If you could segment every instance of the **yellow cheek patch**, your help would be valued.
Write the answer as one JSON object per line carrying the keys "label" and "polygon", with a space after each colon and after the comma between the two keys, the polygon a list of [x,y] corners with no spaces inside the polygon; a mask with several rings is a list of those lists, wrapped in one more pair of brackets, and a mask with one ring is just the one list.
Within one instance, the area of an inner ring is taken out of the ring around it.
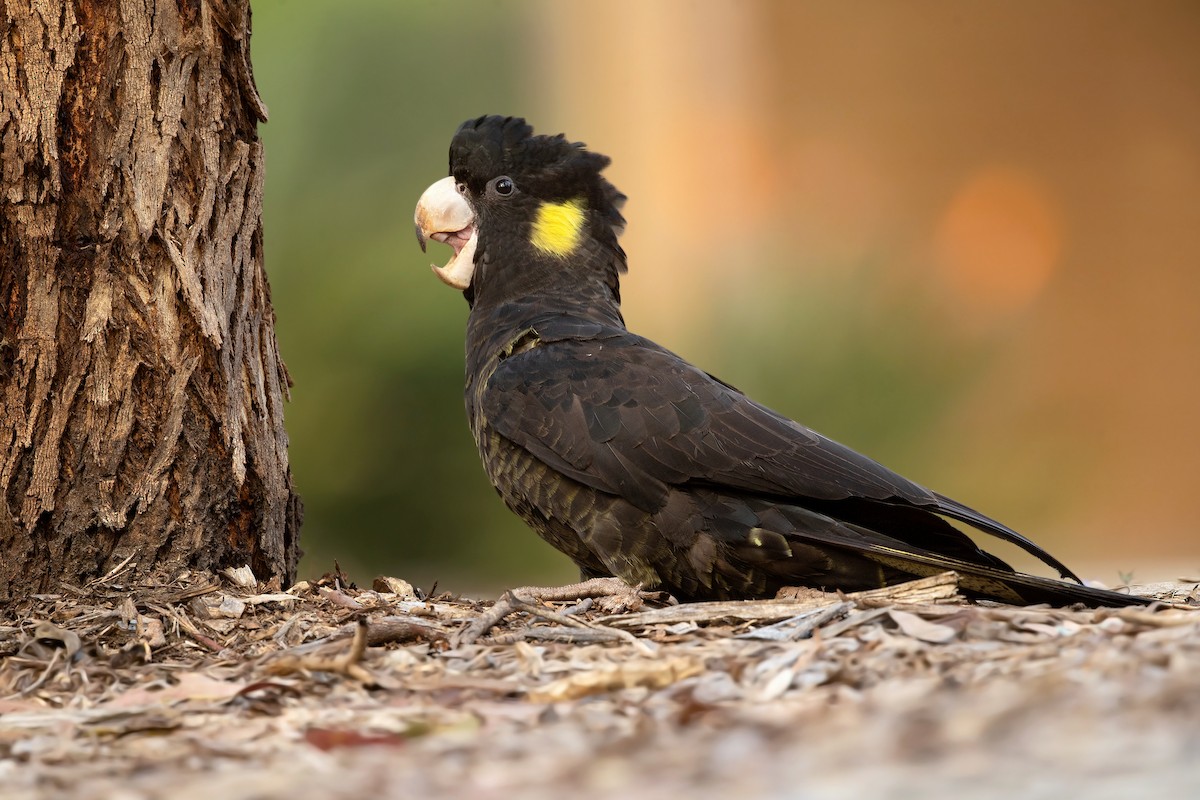
{"label": "yellow cheek patch", "polygon": [[531,241],[534,247],[543,252],[554,256],[565,257],[575,250],[579,243],[585,219],[585,210],[582,198],[577,198],[560,203],[543,203],[538,209],[533,223]]}

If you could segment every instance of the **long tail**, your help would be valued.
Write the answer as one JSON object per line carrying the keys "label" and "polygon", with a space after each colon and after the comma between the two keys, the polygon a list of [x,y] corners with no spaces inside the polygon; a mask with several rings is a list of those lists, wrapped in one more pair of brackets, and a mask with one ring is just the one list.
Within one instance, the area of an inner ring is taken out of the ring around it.
{"label": "long tail", "polygon": [[1061,562],[1046,551],[1025,537],[1008,527],[952,499],[940,494],[933,493],[937,501],[936,512],[969,524],[979,530],[1016,545],[1056,570],[1062,578],[1072,580],[1082,584],[1082,580]]}
{"label": "long tail", "polygon": [[1019,572],[1009,572],[998,568],[971,563],[924,550],[900,548],[890,544],[850,539],[831,533],[826,535],[819,531],[797,531],[793,535],[817,545],[853,553],[882,565],[916,577],[925,577],[952,570],[959,574],[961,588],[967,595],[1021,605],[1044,603],[1054,606],[1080,604],[1095,607],[1145,606],[1153,603],[1151,599]]}

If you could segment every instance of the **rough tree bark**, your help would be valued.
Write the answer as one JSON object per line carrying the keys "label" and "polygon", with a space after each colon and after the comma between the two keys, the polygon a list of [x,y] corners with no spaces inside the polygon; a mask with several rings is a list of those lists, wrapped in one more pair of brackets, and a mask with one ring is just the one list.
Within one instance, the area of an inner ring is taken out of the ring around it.
{"label": "rough tree bark", "polygon": [[0,597],[87,580],[122,562],[139,572],[249,564],[260,578],[293,579],[301,508],[291,482],[282,406],[289,382],[277,349],[261,246],[263,153],[256,125],[267,118],[249,67],[249,0],[0,0],[0,447]]}

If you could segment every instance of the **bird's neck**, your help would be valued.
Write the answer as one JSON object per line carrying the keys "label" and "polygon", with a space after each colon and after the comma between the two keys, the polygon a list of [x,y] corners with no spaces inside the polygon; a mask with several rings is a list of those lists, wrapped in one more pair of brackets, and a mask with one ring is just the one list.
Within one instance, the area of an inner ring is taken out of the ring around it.
{"label": "bird's neck", "polygon": [[624,330],[625,326],[617,300],[611,290],[603,284],[589,282],[566,288],[544,287],[537,294],[495,302],[487,302],[486,297],[477,297],[467,323],[466,345],[468,376],[489,370],[489,365],[498,360],[501,353],[529,331],[544,333],[550,330]]}

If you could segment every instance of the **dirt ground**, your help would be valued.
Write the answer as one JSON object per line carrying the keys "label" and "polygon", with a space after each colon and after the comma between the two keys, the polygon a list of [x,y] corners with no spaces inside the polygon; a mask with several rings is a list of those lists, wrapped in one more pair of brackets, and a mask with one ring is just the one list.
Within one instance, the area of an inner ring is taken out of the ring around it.
{"label": "dirt ground", "polygon": [[475,643],[462,642],[462,629],[492,605],[448,596],[426,597],[401,580],[380,577],[371,588],[355,588],[332,576],[286,590],[257,584],[248,571],[126,582],[120,569],[93,584],[28,599],[5,610],[0,627],[0,798],[210,799],[299,797],[546,798],[578,797],[999,798],[1194,796],[1200,783],[1200,612],[1200,590],[1194,581],[1132,588],[1164,600],[1152,609],[1066,610],[970,604],[957,595],[952,573],[883,592],[844,596],[803,593],[771,601],[635,608],[615,615],[598,603],[525,604]]}

